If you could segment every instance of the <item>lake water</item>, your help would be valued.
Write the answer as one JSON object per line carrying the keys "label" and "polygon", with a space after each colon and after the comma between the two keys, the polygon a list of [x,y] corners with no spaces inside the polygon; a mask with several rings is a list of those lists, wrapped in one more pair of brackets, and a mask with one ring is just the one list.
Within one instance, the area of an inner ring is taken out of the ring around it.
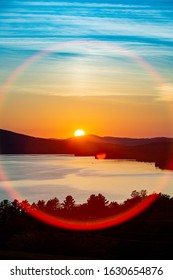
{"label": "lake water", "polygon": [[91,194],[103,193],[109,201],[116,201],[121,202],[128,198],[133,190],[147,189],[148,193],[159,192],[165,193],[173,196],[173,171],[163,171],[155,167],[153,163],[147,163],[125,160],[97,160],[92,157],[82,157],[51,155],[0,155],[0,162],[1,168],[0,177],[1,181],[0,186],[0,201],[4,199],[12,199],[20,197],[19,199],[26,199],[30,202],[36,202],[40,199],[47,200],[56,196],[62,202],[68,194],[72,195],[77,203],[85,202]]}

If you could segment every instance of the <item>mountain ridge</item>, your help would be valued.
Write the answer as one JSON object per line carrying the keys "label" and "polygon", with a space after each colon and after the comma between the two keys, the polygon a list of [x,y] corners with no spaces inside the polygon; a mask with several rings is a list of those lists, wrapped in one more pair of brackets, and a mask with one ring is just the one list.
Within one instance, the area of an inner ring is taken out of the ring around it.
{"label": "mountain ridge", "polygon": [[[84,138],[88,137],[92,138],[93,141],[94,137],[97,141],[99,139],[102,141],[106,140],[107,141],[111,141],[116,140],[121,141],[132,141],[143,141],[156,142],[169,141],[173,141],[173,138],[169,137],[162,136],[154,137],[137,137],[139,138],[133,137],[124,137],[110,136],[108,135],[104,136],[100,136],[93,134],[87,134],[83,136],[78,136],[78,138]],[[16,132],[10,130],[0,129],[0,135],[1,137],[1,133],[8,133],[10,134],[23,136],[36,139],[49,140],[62,141],[77,138],[77,137],[61,138],[46,138],[35,136],[30,135]]]}
{"label": "mountain ridge", "polygon": [[157,167],[164,169],[169,169],[173,170],[173,139],[166,137],[142,138],[124,138],[107,136],[103,137],[92,135],[88,135],[77,137],[73,137],[65,139],[52,139],[35,137],[6,130],[0,129],[0,154],[72,154],[76,156],[93,156],[98,159],[134,159],[138,161],[150,162],[154,162]]}

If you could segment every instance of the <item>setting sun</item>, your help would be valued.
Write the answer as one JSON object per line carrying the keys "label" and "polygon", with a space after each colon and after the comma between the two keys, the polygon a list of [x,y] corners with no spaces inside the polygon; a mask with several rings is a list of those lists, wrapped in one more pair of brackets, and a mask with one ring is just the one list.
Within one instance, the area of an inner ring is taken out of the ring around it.
{"label": "setting sun", "polygon": [[76,137],[80,136],[84,136],[85,134],[84,130],[79,129],[75,131],[74,136]]}

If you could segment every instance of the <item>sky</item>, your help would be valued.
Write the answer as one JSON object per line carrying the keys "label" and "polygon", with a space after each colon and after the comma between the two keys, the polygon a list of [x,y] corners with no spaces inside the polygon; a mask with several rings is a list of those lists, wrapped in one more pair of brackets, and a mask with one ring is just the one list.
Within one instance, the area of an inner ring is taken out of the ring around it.
{"label": "sky", "polygon": [[75,130],[79,128],[90,134],[94,134],[102,136],[133,137],[137,138],[163,136],[173,137],[173,0],[91,0],[86,1],[73,0],[69,1],[47,0],[8,0],[0,0],[0,96],[1,100],[0,111],[0,128],[39,137],[52,138],[65,138],[73,136]]}

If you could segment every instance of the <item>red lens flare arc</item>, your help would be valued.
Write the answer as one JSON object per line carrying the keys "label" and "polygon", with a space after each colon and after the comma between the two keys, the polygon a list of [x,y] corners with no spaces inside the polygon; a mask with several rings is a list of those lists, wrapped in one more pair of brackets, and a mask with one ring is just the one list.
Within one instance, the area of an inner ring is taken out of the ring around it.
{"label": "red lens flare arc", "polygon": [[50,225],[56,226],[64,229],[77,230],[83,231],[90,230],[97,230],[114,226],[118,225],[131,219],[138,215],[151,205],[158,197],[160,195],[156,194],[154,194],[144,198],[143,203],[139,203],[131,209],[120,214],[115,217],[108,218],[100,220],[82,222],[78,221],[72,221],[59,218],[53,216],[39,210],[34,209],[27,211],[27,212],[35,218]]}

